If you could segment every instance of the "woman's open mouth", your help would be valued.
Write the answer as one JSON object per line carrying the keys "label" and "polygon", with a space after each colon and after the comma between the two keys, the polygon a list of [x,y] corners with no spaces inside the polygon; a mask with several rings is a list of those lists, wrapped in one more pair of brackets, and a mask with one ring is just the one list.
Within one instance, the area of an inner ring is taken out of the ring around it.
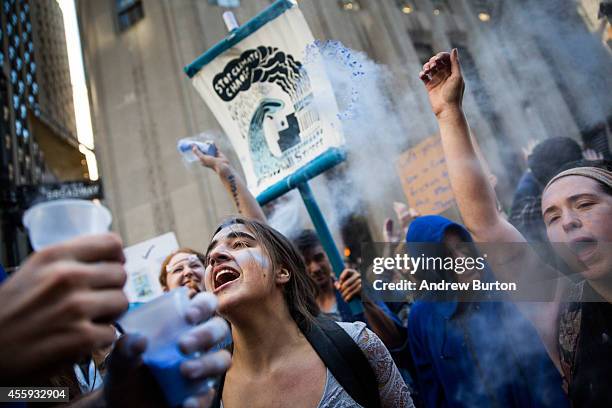
{"label": "woman's open mouth", "polygon": [[213,294],[228,286],[235,281],[240,277],[240,273],[235,270],[227,267],[223,267],[214,272],[213,290]]}

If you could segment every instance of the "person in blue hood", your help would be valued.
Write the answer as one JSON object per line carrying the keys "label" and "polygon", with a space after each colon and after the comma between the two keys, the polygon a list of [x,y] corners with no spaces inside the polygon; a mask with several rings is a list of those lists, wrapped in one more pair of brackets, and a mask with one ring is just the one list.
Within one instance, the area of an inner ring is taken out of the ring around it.
{"label": "person in blue hood", "polygon": [[[472,297],[473,293],[463,292],[456,294],[431,291],[422,295],[411,309],[408,326],[410,348],[415,364],[419,391],[427,407],[565,407],[570,406],[562,389],[562,379],[549,358],[534,328],[510,302]],[[412,256],[471,257],[479,256],[471,240],[468,231],[460,225],[440,216],[423,216],[412,221],[406,237],[408,248]],[[420,270],[416,277],[431,282],[467,282],[477,279],[484,281],[491,280],[487,269],[479,271],[474,268],[461,274],[445,270]]]}

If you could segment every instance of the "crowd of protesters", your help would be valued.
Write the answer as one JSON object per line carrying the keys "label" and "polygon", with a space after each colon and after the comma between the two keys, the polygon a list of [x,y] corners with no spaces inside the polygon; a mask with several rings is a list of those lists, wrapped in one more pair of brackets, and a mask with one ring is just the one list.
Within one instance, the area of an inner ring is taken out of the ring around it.
{"label": "crowd of protesters", "polygon": [[[449,297],[431,293],[397,303],[371,299],[358,271],[347,267],[336,276],[315,232],[307,229],[288,239],[267,224],[266,216],[240,176],[221,151],[212,157],[193,149],[202,164],[217,173],[241,216],[224,220],[202,249],[182,248],[166,256],[158,278],[165,292],[187,286],[190,300],[187,318],[194,327],[178,341],[181,351],[194,357],[181,364],[181,375],[193,381],[220,376],[219,387],[183,401],[186,407],[565,407],[612,407],[612,253],[606,246],[612,239],[612,164],[590,153],[584,161],[579,145],[571,139],[552,138],[535,147],[517,189],[509,218],[501,215],[489,172],[481,162],[462,107],[464,84],[457,50],[432,56],[420,74],[439,125],[451,185],[464,225],[439,216],[421,216],[404,208],[400,217],[401,232],[396,234],[390,221],[384,227],[386,241],[402,241],[402,250],[422,254],[433,249],[418,244],[436,244],[434,256],[454,259],[477,255],[479,243],[526,243],[489,257],[484,271],[463,273],[427,267],[419,272],[423,280],[465,282],[475,279],[509,281],[534,271],[555,277],[557,291],[551,301],[523,303],[503,298],[479,300],[469,291]],[[120,334],[114,322],[129,308],[123,289],[126,278],[121,240],[114,234],[81,238],[35,252],[10,278],[0,269],[0,384],[4,386],[60,386],[69,388],[72,407],[165,407],[164,395],[141,359],[148,342],[140,336]],[[349,302],[360,301],[363,312],[352,314]],[[545,254],[527,243],[547,245]]]}

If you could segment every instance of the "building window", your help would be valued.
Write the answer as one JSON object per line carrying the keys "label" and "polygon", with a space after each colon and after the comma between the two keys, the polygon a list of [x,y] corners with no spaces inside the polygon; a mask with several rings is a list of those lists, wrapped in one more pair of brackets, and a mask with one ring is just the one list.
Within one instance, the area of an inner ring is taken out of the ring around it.
{"label": "building window", "polygon": [[120,31],[124,31],[132,26],[144,17],[144,12],[141,0],[116,0],[116,9],[118,21],[118,26]]}

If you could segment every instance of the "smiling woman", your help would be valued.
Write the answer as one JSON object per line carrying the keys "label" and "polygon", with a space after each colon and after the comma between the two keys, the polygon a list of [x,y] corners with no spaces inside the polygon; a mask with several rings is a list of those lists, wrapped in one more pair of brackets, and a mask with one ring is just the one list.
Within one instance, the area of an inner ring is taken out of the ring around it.
{"label": "smiling woman", "polygon": [[246,400],[250,407],[285,406],[300,407],[413,407],[410,395],[389,353],[377,336],[366,328],[364,323],[336,323],[319,316],[319,309],[315,300],[316,286],[307,273],[300,254],[290,241],[274,229],[257,221],[235,218],[225,222],[217,229],[206,253],[205,287],[218,296],[220,314],[231,323],[233,346],[232,366],[221,382],[216,405],[228,408],[244,406]]}
{"label": "smiling woman", "polygon": [[205,259],[204,255],[199,252],[189,248],[179,248],[167,256],[162,264],[159,277],[159,281],[164,291],[168,291],[183,286],[187,286],[190,290],[189,296],[191,297],[200,292],[204,291],[204,263]]}

